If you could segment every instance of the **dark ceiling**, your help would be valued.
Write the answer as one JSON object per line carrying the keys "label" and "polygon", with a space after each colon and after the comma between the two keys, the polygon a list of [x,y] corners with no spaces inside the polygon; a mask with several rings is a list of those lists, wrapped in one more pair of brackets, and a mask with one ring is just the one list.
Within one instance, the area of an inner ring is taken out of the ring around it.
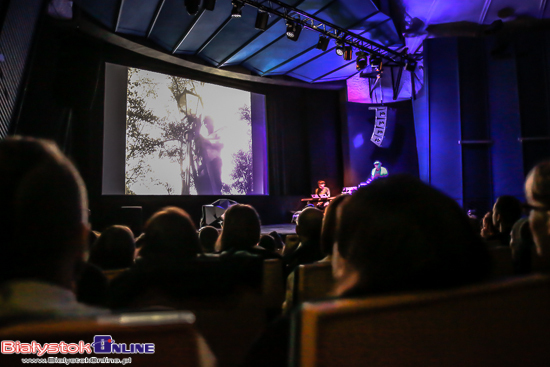
{"label": "dark ceiling", "polygon": [[[249,70],[253,75],[266,76],[285,75],[310,83],[325,82],[347,79],[357,74],[355,57],[350,61],[346,61],[335,53],[335,40],[331,39],[327,50],[323,52],[315,47],[319,39],[319,33],[304,28],[296,42],[286,37],[286,20],[272,14],[269,18],[267,31],[255,30],[257,10],[251,6],[243,6],[241,18],[231,18],[232,0],[217,0],[213,11],[201,9],[193,16],[189,15],[182,0],[78,0],[82,9],[110,30],[118,34],[136,36],[144,40],[153,41],[168,53],[189,58],[196,55],[217,68],[239,65]],[[404,45],[391,18],[382,12],[369,0],[284,0],[284,4],[295,7],[302,11],[392,49],[401,49]]]}

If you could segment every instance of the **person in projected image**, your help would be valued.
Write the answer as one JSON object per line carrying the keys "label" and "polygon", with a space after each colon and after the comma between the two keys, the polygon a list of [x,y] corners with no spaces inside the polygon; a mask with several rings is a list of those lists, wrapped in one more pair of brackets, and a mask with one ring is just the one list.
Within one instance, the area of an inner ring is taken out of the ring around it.
{"label": "person in projected image", "polygon": [[196,184],[197,192],[199,194],[212,195],[221,195],[222,183],[221,177],[222,161],[220,154],[224,146],[218,133],[219,129],[215,131],[213,119],[209,116],[206,116],[203,121],[208,133],[206,136],[200,135],[199,140],[200,142],[199,147],[200,155],[202,159],[202,163],[198,170],[198,174],[200,179]]}

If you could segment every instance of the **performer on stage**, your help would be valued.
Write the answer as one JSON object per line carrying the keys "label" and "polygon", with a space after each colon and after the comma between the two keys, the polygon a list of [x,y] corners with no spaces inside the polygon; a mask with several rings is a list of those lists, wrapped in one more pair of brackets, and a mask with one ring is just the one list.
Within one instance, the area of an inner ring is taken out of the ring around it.
{"label": "performer on stage", "polygon": [[[318,194],[320,198],[323,194],[330,198],[330,189],[326,186],[325,181],[319,179],[318,184],[318,188],[316,188],[315,193],[317,196]],[[316,205],[318,209],[324,210],[325,207],[328,206],[329,202],[330,201],[326,200],[324,201],[319,201]]]}
{"label": "performer on stage", "polygon": [[382,165],[380,161],[375,161],[374,163],[374,167],[375,167],[371,172],[371,176],[370,181],[374,180],[375,179],[388,176],[388,172],[386,168],[384,167],[382,167]]}

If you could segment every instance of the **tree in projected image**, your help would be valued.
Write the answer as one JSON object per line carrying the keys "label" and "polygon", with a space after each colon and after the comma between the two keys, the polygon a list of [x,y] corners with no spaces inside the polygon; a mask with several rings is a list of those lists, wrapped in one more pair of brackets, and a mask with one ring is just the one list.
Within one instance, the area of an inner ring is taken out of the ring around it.
{"label": "tree in projected image", "polygon": [[174,76],[130,68],[128,76],[126,194],[172,194],[191,195],[247,194],[252,192],[252,154],[250,93]]}
{"label": "tree in projected image", "polygon": [[[200,180],[198,169],[201,164],[200,147],[198,143],[199,133],[201,126],[201,116],[196,115],[199,105],[202,105],[202,99],[198,94],[196,90],[197,85],[203,85],[204,83],[178,77],[170,76],[170,83],[168,87],[171,92],[173,98],[184,117],[180,120],[160,121],[159,126],[162,130],[162,145],[159,152],[159,158],[166,157],[171,161],[179,164],[182,185],[181,194],[188,195],[192,186],[197,188],[197,184]],[[189,101],[196,101],[195,105]]]}
{"label": "tree in projected image", "polygon": [[[249,130],[248,150],[241,149],[232,155],[234,167],[230,177],[234,180],[231,187],[237,190],[238,193],[243,194],[248,194],[252,192],[253,186],[253,177],[252,144],[251,130]],[[239,108],[240,118],[250,126],[251,126],[251,112],[249,106],[246,105]]]}
{"label": "tree in projected image", "polygon": [[[159,122],[159,119],[151,110],[146,107],[145,97],[155,96],[155,83],[148,78],[142,77],[135,78],[136,69],[128,69],[127,110],[127,123],[126,158],[127,162],[132,162],[127,168],[125,175],[125,194],[130,195],[136,194],[131,190],[131,186],[145,179],[152,170],[146,159],[147,156],[155,152],[162,144],[161,140],[152,138],[149,133],[144,131],[147,125],[152,126]],[[151,179],[151,184],[159,184]]]}

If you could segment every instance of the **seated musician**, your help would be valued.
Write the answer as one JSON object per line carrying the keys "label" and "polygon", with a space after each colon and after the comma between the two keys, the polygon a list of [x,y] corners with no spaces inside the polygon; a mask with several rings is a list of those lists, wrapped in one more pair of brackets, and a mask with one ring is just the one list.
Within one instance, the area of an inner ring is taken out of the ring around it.
{"label": "seated musician", "polygon": [[388,172],[386,168],[384,167],[382,167],[382,165],[380,161],[375,161],[374,163],[374,167],[375,167],[371,172],[371,176],[370,181],[374,180],[375,179],[388,176]]}
{"label": "seated musician", "polygon": [[[318,184],[318,188],[315,189],[315,194],[319,196],[319,197],[327,195],[326,196],[328,199],[330,196],[330,189],[326,186],[325,181],[319,179]],[[325,207],[329,205],[329,200],[319,200],[316,205],[318,209],[324,210]]]}

